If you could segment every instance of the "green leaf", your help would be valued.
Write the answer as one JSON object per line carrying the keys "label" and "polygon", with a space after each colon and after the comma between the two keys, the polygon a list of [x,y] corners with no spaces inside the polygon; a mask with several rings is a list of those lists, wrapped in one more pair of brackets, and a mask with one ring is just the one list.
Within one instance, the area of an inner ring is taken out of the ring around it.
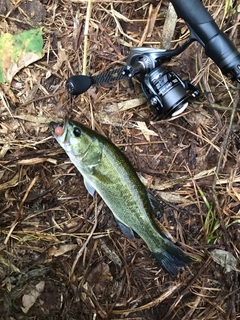
{"label": "green leaf", "polygon": [[0,83],[10,83],[18,71],[32,63],[42,58],[43,54],[43,47],[42,28],[37,28],[39,29],[34,29],[25,31],[16,35],[12,35],[8,33],[4,34],[0,37]]}

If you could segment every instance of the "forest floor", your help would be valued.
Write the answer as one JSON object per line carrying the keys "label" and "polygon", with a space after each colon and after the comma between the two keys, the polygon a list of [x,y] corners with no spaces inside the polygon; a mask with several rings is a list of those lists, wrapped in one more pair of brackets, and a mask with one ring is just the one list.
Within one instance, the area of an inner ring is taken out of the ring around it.
{"label": "forest floor", "polygon": [[[166,25],[169,1],[123,1],[93,0],[89,11],[90,0],[35,0],[29,1],[5,0],[0,3],[0,32],[13,34],[42,26],[44,39],[44,55],[42,59],[22,69],[14,78],[9,89],[0,89],[0,319],[58,319],[75,320],[79,319],[178,320],[213,320],[240,319],[240,281],[239,272],[240,238],[239,228],[240,218],[240,118],[239,89],[237,84],[224,76],[212,60],[205,55],[203,47],[197,42],[192,43],[183,53],[164,63],[183,79],[191,81],[200,91],[199,96],[189,100],[189,105],[183,114],[171,119],[161,119],[144,97],[138,80],[133,78],[133,86],[126,80],[93,86],[83,95],[73,97],[66,91],[65,82],[73,74],[95,75],[125,65],[130,48],[140,46],[156,48],[176,47],[184,43],[190,32],[183,20],[172,21],[173,35]],[[105,135],[126,154],[144,183],[158,199],[164,209],[158,218],[185,252],[193,259],[193,263],[182,269],[176,278],[172,278],[162,269],[141,238],[129,240],[121,233],[112,214],[97,194],[93,198],[87,193],[81,176],[50,132],[48,125],[51,120],[62,119],[66,116],[79,121]],[[229,1],[205,0],[204,5],[237,48],[240,48],[240,18],[239,7],[236,0],[228,7]]]}

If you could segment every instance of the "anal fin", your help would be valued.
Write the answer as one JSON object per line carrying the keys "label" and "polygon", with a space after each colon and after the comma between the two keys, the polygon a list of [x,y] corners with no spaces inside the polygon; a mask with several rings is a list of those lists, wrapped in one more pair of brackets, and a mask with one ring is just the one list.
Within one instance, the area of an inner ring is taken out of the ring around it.
{"label": "anal fin", "polygon": [[115,217],[115,219],[123,234],[128,238],[132,240],[135,238],[134,235],[134,233],[132,229],[124,224]]}

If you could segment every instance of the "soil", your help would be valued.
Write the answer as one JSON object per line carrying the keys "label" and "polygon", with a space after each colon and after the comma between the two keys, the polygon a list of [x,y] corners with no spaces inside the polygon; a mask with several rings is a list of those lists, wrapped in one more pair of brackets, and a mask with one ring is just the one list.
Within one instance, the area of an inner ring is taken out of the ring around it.
{"label": "soil", "polygon": [[[239,85],[223,76],[213,61],[206,56],[201,45],[195,42],[182,53],[163,64],[185,80],[191,81],[200,91],[199,96],[190,99],[186,111],[173,119],[162,119],[144,98],[139,82],[135,77],[131,83],[126,80],[92,86],[85,94],[74,97],[67,92],[65,85],[68,78],[74,74],[82,74],[84,69],[91,76],[125,65],[131,47],[139,46],[159,48],[169,1],[144,1],[92,1],[91,14],[87,13],[88,1],[56,1],[46,0],[0,2],[0,32],[13,34],[43,26],[44,58],[18,71],[9,87],[0,86],[0,320],[37,319],[72,319],[180,320],[240,319],[239,267],[240,167],[240,124]],[[90,196],[84,186],[82,177],[50,132],[48,125],[51,120],[58,121],[66,116],[75,119],[105,135],[127,155],[144,183],[158,199],[161,209],[157,218],[166,228],[178,244],[194,261],[182,270],[174,280],[162,269],[140,237],[130,240],[122,234],[111,212],[98,195]],[[227,11],[222,1],[202,1],[218,24],[223,23],[230,39],[239,47],[240,40],[237,1]],[[185,23],[180,18],[175,27],[172,48],[182,43],[189,34]],[[148,27],[149,21],[155,22],[151,31]],[[221,250],[219,259],[216,249]],[[88,49],[84,55],[84,46]]]}

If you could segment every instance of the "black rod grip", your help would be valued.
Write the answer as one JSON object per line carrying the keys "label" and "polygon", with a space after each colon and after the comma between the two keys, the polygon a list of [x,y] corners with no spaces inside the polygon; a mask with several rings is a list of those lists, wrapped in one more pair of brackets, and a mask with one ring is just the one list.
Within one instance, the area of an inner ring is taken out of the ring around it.
{"label": "black rod grip", "polygon": [[176,12],[178,16],[187,22],[192,26],[195,24],[199,24],[208,22],[213,21],[213,19],[202,3],[201,0],[170,0],[170,1],[173,5]]}
{"label": "black rod grip", "polygon": [[171,0],[171,1],[178,16],[184,20],[188,26],[191,32],[191,38],[197,40],[201,45],[205,47],[205,53],[215,62],[225,75],[229,76],[234,80],[240,81],[240,54],[237,49],[227,36],[220,30],[215,22],[200,0]]}

